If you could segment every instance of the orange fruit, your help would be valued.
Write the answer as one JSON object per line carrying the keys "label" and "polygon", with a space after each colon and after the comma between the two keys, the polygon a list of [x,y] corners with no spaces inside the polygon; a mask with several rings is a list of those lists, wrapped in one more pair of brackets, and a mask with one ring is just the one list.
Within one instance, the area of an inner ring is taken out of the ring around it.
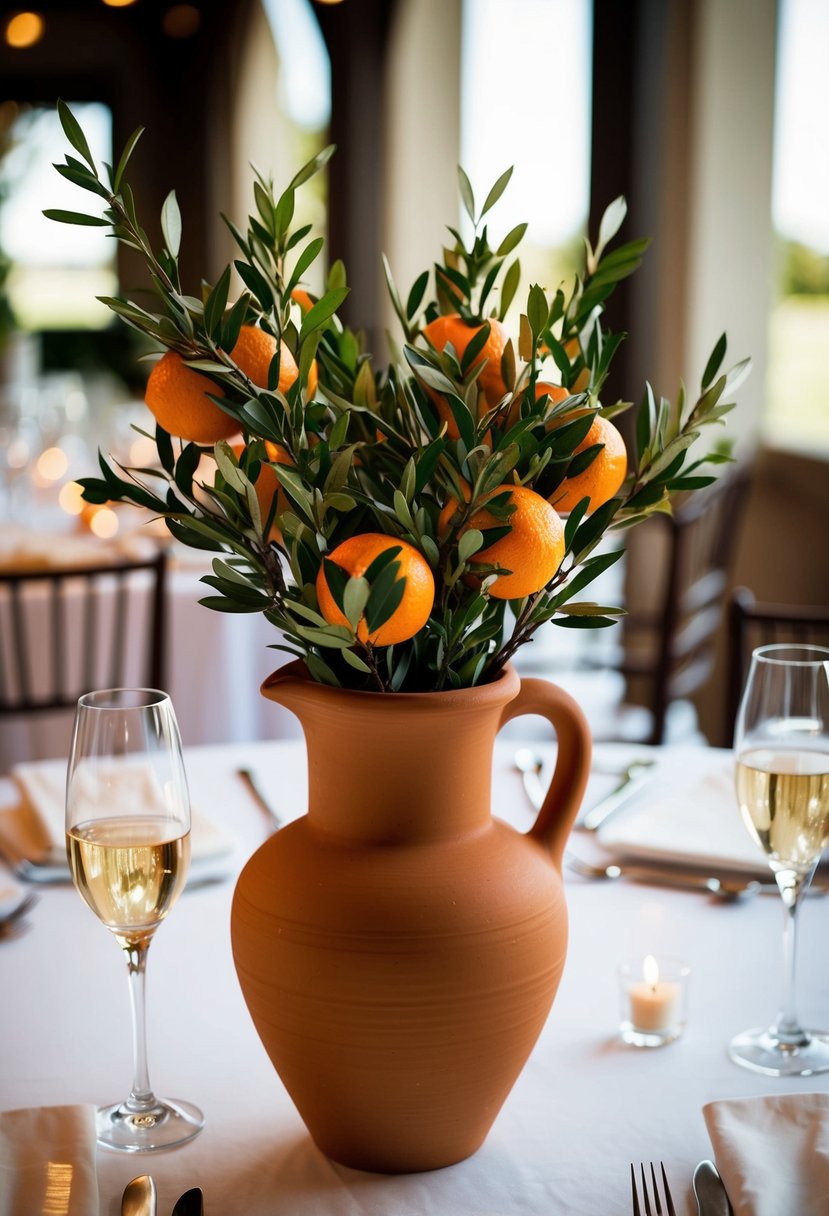
{"label": "orange fruit", "polygon": [[[361,577],[376,558],[389,549],[399,547],[400,551],[393,560],[399,563],[398,578],[405,577],[405,587],[402,600],[389,619],[370,635],[365,620],[361,619],[358,625],[357,636],[364,644],[368,640],[372,645],[387,646],[410,639],[424,626],[429,617],[434,601],[434,579],[430,567],[420,552],[408,543],[385,534],[370,533],[352,536],[335,548],[329,557],[352,577]],[[329,589],[323,564],[317,576],[316,587],[320,612],[328,623],[348,627],[348,621],[337,605]]]}
{"label": "orange fruit", "polygon": [[224,397],[224,391],[217,383],[186,365],[181,355],[174,351],[167,351],[153,368],[148,379],[145,391],[145,402],[161,426],[172,435],[201,444],[212,444],[222,439],[228,439],[239,430],[238,421],[220,409],[206,394]]}
{"label": "orange fruit", "polygon": [[[487,359],[486,365],[477,380],[478,387],[483,393],[487,406],[492,408],[507,394],[508,390],[501,375],[501,358],[509,336],[506,326],[495,318],[490,318],[490,336],[472,364],[472,369]],[[442,352],[450,342],[460,363],[470,342],[481,329],[483,325],[467,325],[458,314],[441,315],[426,326],[422,332],[436,350]],[[426,392],[435,404],[441,420],[447,423],[447,435],[454,440],[460,436],[450,408],[442,394],[426,386]]]}
{"label": "orange fruit", "polygon": [[[276,352],[276,339],[257,326],[242,326],[237,341],[230,353],[231,358],[250,380],[259,387],[267,389],[270,364]],[[292,353],[283,341],[281,346],[280,367],[277,388],[282,394],[286,393],[296,380],[298,375],[298,369]]]}
{"label": "orange fruit", "polygon": [[[239,423],[208,399],[208,393],[221,397],[225,395],[223,388],[208,377],[188,367],[177,352],[167,351],[150,373],[145,391],[145,401],[161,426],[171,434],[186,440],[209,445],[221,439],[228,439],[239,431]],[[276,340],[257,326],[243,326],[230,355],[237,365],[254,384],[266,389],[270,363],[276,350]],[[278,388],[283,394],[297,379],[298,369],[291,353],[283,343]]]}
{"label": "orange fruit", "polygon": [[[514,510],[506,521],[494,515],[484,507],[478,509],[463,526],[461,533],[470,528],[485,529],[509,524],[511,532],[475,554],[473,561],[501,566],[509,570],[509,574],[499,575],[489,588],[489,594],[498,599],[519,599],[541,590],[556,573],[565,555],[564,527],[557,513],[543,497],[527,487],[503,484],[487,495],[485,501],[508,491]],[[439,537],[445,535],[458,505],[457,500],[451,498],[441,511],[438,526]]]}
{"label": "orange fruit", "polygon": [[296,287],[291,293],[291,297],[299,306],[302,313],[304,314],[308,312],[315,302],[305,288]]}
{"label": "orange fruit", "polygon": [[[537,402],[545,395],[549,396],[551,408],[573,394],[569,390],[560,385],[538,381],[535,386],[535,398]],[[506,421],[506,428],[508,429],[517,423],[521,416],[521,407],[526,389],[526,385],[516,396],[510,405]]]}
{"label": "orange fruit", "polygon": [[570,512],[585,496],[590,499],[588,515],[615,496],[624,482],[627,471],[627,451],[622,436],[613,423],[597,414],[583,442],[576,447],[574,455],[597,443],[604,445],[587,468],[572,478],[566,478],[551,495],[550,502],[559,512]]}
{"label": "orange fruit", "polygon": [[[275,494],[277,497],[276,516],[289,508],[289,502],[271,465],[281,464],[293,467],[294,463],[290,455],[282,445],[275,444],[270,441],[265,441],[266,456],[268,463],[261,463],[259,473],[254,484],[254,488],[259,506],[263,527],[268,518]],[[275,522],[271,526],[267,538],[269,542],[282,543],[283,537]],[[243,442],[230,444],[238,460],[246,448]]]}

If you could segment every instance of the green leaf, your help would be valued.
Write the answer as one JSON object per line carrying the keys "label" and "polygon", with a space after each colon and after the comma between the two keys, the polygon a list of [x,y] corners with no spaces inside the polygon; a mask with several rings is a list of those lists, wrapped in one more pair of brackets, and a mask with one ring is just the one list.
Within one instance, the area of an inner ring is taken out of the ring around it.
{"label": "green leaf", "polygon": [[57,105],[58,116],[65,135],[70,143],[89,165],[93,172],[98,173],[85,136],[77,120],[65,102],[58,100]]}
{"label": "green leaf", "polygon": [[718,340],[709,358],[702,376],[701,385],[703,391],[707,390],[716,377],[725,355],[727,348],[727,335],[723,333]]}
{"label": "green leaf", "polygon": [[295,199],[295,191],[289,187],[280,197],[276,205],[274,219],[276,234],[278,238],[283,236],[288,230],[294,213]]}
{"label": "green leaf", "polygon": [[331,144],[327,146],[318,154],[305,164],[295,175],[290,184],[293,189],[297,188],[319,172],[329,161],[335,150],[335,145]]}
{"label": "green leaf", "polygon": [[627,205],[624,196],[619,196],[609,204],[604,213],[600,222],[598,240],[596,248],[596,257],[600,257],[604,248],[618,232],[627,214]]}
{"label": "green leaf", "polygon": [[348,579],[343,596],[343,608],[345,616],[355,632],[361,619],[369,597],[371,588],[365,577],[353,577]]}
{"label": "green leaf", "polygon": [[270,312],[274,304],[273,294],[267,281],[257,269],[246,262],[237,259],[234,263],[236,269],[245,284],[259,303],[264,312]]}
{"label": "green leaf", "polygon": [[175,192],[171,190],[164,202],[161,212],[161,227],[167,249],[173,258],[177,258],[179,253],[182,230],[181,216]]}
{"label": "green leaf", "polygon": [[42,213],[45,217],[54,221],[82,226],[97,226],[101,227],[109,225],[109,221],[102,218],[88,215],[88,214],[59,209],[45,209]]}
{"label": "green leaf", "polygon": [[527,223],[519,223],[503,238],[496,251],[496,256],[501,257],[505,257],[516,248],[523,238],[526,232],[528,225]]}
{"label": "green leaf", "polygon": [[290,279],[285,290],[289,294],[297,285],[305,272],[316,259],[323,247],[324,243],[323,237],[319,237],[310,242],[299,256]]}
{"label": "green leaf", "polygon": [[422,272],[415,281],[408,295],[406,306],[406,318],[411,321],[416,315],[422,301],[429,279],[429,270]]}
{"label": "green leaf", "polygon": [[527,316],[534,338],[538,337],[546,327],[549,310],[543,289],[535,283],[530,289],[527,308]]}
{"label": "green leaf", "polygon": [[510,180],[513,173],[513,167],[511,166],[502,173],[490,190],[486,198],[481,211],[481,218],[493,207],[503,194]]}
{"label": "green leaf", "polygon": [[224,271],[210,293],[204,307],[204,321],[205,327],[210,337],[217,341],[221,336],[222,321],[228,298],[231,272],[229,265]]}
{"label": "green leaf", "polygon": [[364,674],[371,674],[371,668],[351,649],[343,649],[341,653],[343,660],[356,670]]}
{"label": "green leaf", "polygon": [[474,225],[476,222],[474,196],[469,178],[462,167],[458,165],[458,182],[461,198],[465,209],[469,217]]}
{"label": "green leaf", "polygon": [[348,286],[327,291],[312,307],[303,318],[300,333],[300,343],[311,331],[323,327],[336,312],[349,293]]}
{"label": "green leaf", "polygon": [[520,283],[520,262],[516,259],[509,267],[506,272],[501,287],[501,301],[499,311],[499,320],[503,321]]}
{"label": "green leaf", "polygon": [[340,611],[344,613],[344,599],[349,577],[343,568],[326,556],[323,560],[324,577],[329,590],[336,605]]}
{"label": "green leaf", "polygon": [[128,139],[120,158],[113,177],[113,193],[118,193],[125,169],[135,147],[144,130],[144,127],[138,127],[133,132]]}
{"label": "green leaf", "polygon": [[470,528],[462,534],[458,542],[458,556],[460,563],[467,563],[471,557],[483,547],[484,543],[484,536],[482,532],[475,528]]}

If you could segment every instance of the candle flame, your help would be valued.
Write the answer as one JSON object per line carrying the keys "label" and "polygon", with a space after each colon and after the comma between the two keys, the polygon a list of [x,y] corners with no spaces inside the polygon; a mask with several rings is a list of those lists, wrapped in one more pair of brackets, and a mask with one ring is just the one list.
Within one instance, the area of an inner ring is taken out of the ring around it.
{"label": "candle flame", "polygon": [[644,959],[643,966],[643,975],[646,984],[652,988],[656,987],[659,977],[659,969],[657,961],[653,955],[649,955]]}

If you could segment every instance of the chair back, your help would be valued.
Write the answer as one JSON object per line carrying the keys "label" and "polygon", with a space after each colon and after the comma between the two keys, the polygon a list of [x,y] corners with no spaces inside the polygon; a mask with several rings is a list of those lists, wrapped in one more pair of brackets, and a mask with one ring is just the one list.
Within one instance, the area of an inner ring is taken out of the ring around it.
{"label": "chair back", "polygon": [[829,647],[829,606],[805,606],[758,603],[750,590],[739,586],[731,592],[728,614],[727,740],[731,741],[753,650],[762,645],[794,643]]}
{"label": "chair back", "polygon": [[79,697],[94,688],[129,686],[165,687],[165,608],[166,554],[162,552],[150,559],[34,571],[0,572],[0,716],[37,714],[74,707]]}
{"label": "chair back", "polygon": [[632,610],[623,623],[624,654],[618,668],[626,675],[646,680],[647,703],[651,713],[650,743],[663,743],[668,709],[674,701],[685,699],[704,685],[712,674],[742,510],[747,494],[749,472],[743,468],[720,478],[717,482],[675,506],[672,516],[657,514],[646,526],[667,534],[659,538],[666,555],[655,604],[647,611]]}

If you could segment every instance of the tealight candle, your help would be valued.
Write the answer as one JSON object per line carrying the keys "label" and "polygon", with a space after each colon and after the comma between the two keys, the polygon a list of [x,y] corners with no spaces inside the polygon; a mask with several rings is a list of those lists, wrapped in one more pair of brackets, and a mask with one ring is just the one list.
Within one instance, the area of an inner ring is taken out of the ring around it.
{"label": "tealight candle", "polygon": [[661,1046],[678,1038],[684,1028],[686,991],[689,967],[670,959],[657,960],[653,955],[648,955],[641,964],[624,964],[620,969],[620,992],[622,1007],[621,1037],[624,1041],[635,1046],[646,1047]]}

